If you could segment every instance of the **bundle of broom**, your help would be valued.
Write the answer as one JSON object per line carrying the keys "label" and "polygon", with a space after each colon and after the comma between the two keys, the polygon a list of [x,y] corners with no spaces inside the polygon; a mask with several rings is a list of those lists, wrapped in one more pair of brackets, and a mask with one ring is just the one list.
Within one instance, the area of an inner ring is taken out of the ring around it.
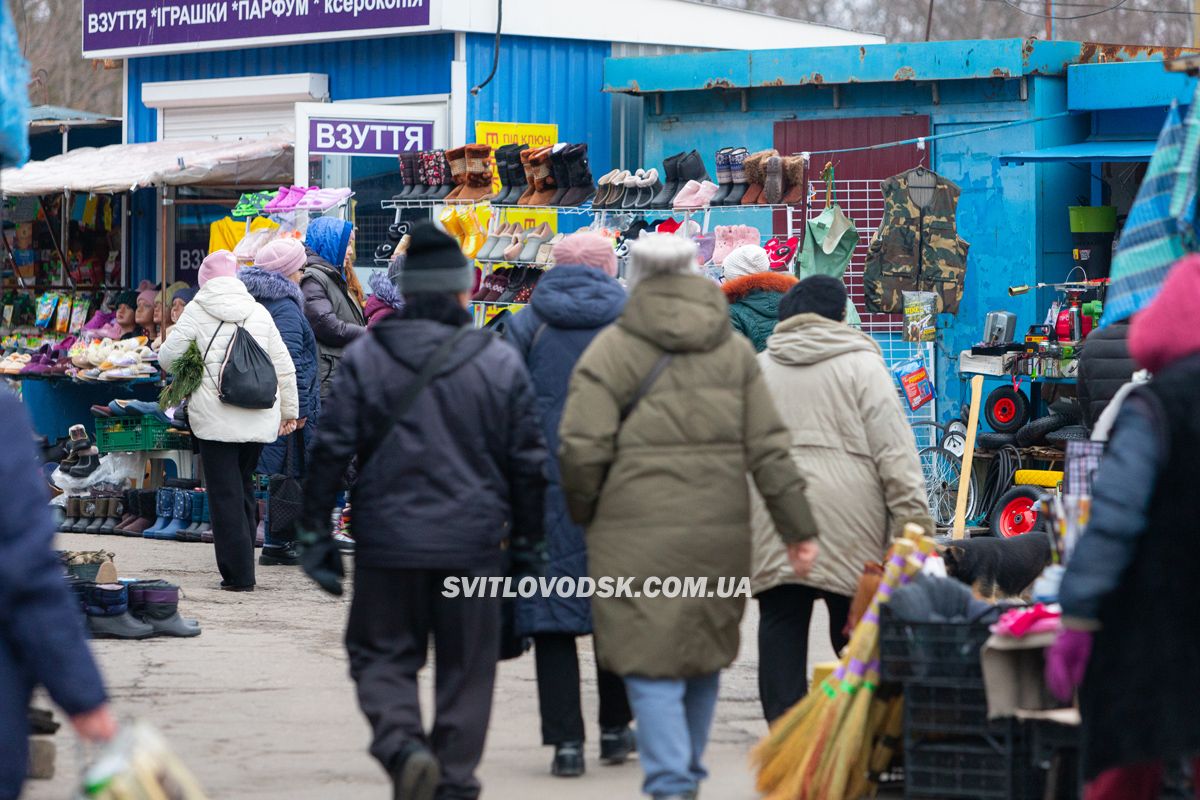
{"label": "bundle of broom", "polygon": [[885,723],[887,707],[872,702],[878,682],[879,610],[890,599],[892,592],[918,572],[934,545],[918,526],[910,525],[891,548],[884,575],[866,613],[856,627],[837,669],[773,725],[770,732],[750,755],[758,770],[757,787],[770,800],[836,800],[850,796],[847,790],[862,786],[871,760],[874,726]]}

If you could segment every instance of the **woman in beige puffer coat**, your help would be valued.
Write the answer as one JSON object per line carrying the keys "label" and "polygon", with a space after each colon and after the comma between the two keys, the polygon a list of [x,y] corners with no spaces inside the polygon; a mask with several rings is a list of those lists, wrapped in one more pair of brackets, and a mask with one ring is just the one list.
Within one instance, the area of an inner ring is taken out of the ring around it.
{"label": "woman in beige puffer coat", "polygon": [[882,561],[891,537],[905,521],[918,521],[929,530],[928,507],[914,437],[901,407],[897,387],[874,339],[844,324],[846,293],[842,282],[828,276],[812,276],[791,289],[780,303],[779,324],[758,360],[771,394],[791,435],[791,456],[806,482],[806,490],[821,537],[821,556],[810,573],[802,578],[791,569],[771,518],[760,501],[754,505],[753,591],[760,604],[759,650],[760,698],[768,722],[780,716],[806,693],[808,630],[814,601],[824,599],[829,613],[830,642],[837,651],[847,643],[842,630],[865,562]]}

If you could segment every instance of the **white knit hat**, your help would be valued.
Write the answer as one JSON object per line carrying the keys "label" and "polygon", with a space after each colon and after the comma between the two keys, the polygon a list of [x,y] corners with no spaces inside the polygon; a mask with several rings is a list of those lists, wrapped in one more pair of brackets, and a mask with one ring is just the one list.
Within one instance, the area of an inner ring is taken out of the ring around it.
{"label": "white knit hat", "polygon": [[722,263],[725,279],[728,280],[743,276],[770,271],[770,259],[764,248],[756,245],[743,245],[731,251]]}

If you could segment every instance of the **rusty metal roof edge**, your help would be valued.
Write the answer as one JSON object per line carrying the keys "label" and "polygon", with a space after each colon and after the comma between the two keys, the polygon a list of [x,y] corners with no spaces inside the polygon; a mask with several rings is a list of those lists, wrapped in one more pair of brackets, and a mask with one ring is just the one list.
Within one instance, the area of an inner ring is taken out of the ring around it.
{"label": "rusty metal roof edge", "polygon": [[1190,48],[1066,41],[1043,41],[1033,37],[1025,39],[968,40],[742,51],[725,51],[605,60],[604,92],[637,94],[714,89],[742,89],[835,84],[1015,78],[1028,75],[1061,76],[1073,64],[1167,60],[1200,50]]}

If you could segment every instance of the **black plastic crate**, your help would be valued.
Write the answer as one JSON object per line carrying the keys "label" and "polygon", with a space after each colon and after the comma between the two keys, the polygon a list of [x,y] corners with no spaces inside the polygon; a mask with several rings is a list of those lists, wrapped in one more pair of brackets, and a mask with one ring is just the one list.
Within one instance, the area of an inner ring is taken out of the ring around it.
{"label": "black plastic crate", "polygon": [[1033,765],[1027,737],[1019,724],[1010,719],[990,735],[925,737],[905,732],[905,800],[921,800],[925,798],[949,798],[979,800],[1034,800],[1041,797],[1043,787],[1042,772]]}
{"label": "black plastic crate", "polygon": [[885,605],[881,622],[881,671],[883,680],[959,687],[982,686],[982,672],[980,662],[980,650],[990,634],[988,626],[992,620],[964,623],[917,623],[898,620],[891,616]]}
{"label": "black plastic crate", "polygon": [[997,727],[988,721],[986,692],[982,685],[947,686],[908,682],[904,686],[905,728],[917,732],[972,734],[987,734]]}

